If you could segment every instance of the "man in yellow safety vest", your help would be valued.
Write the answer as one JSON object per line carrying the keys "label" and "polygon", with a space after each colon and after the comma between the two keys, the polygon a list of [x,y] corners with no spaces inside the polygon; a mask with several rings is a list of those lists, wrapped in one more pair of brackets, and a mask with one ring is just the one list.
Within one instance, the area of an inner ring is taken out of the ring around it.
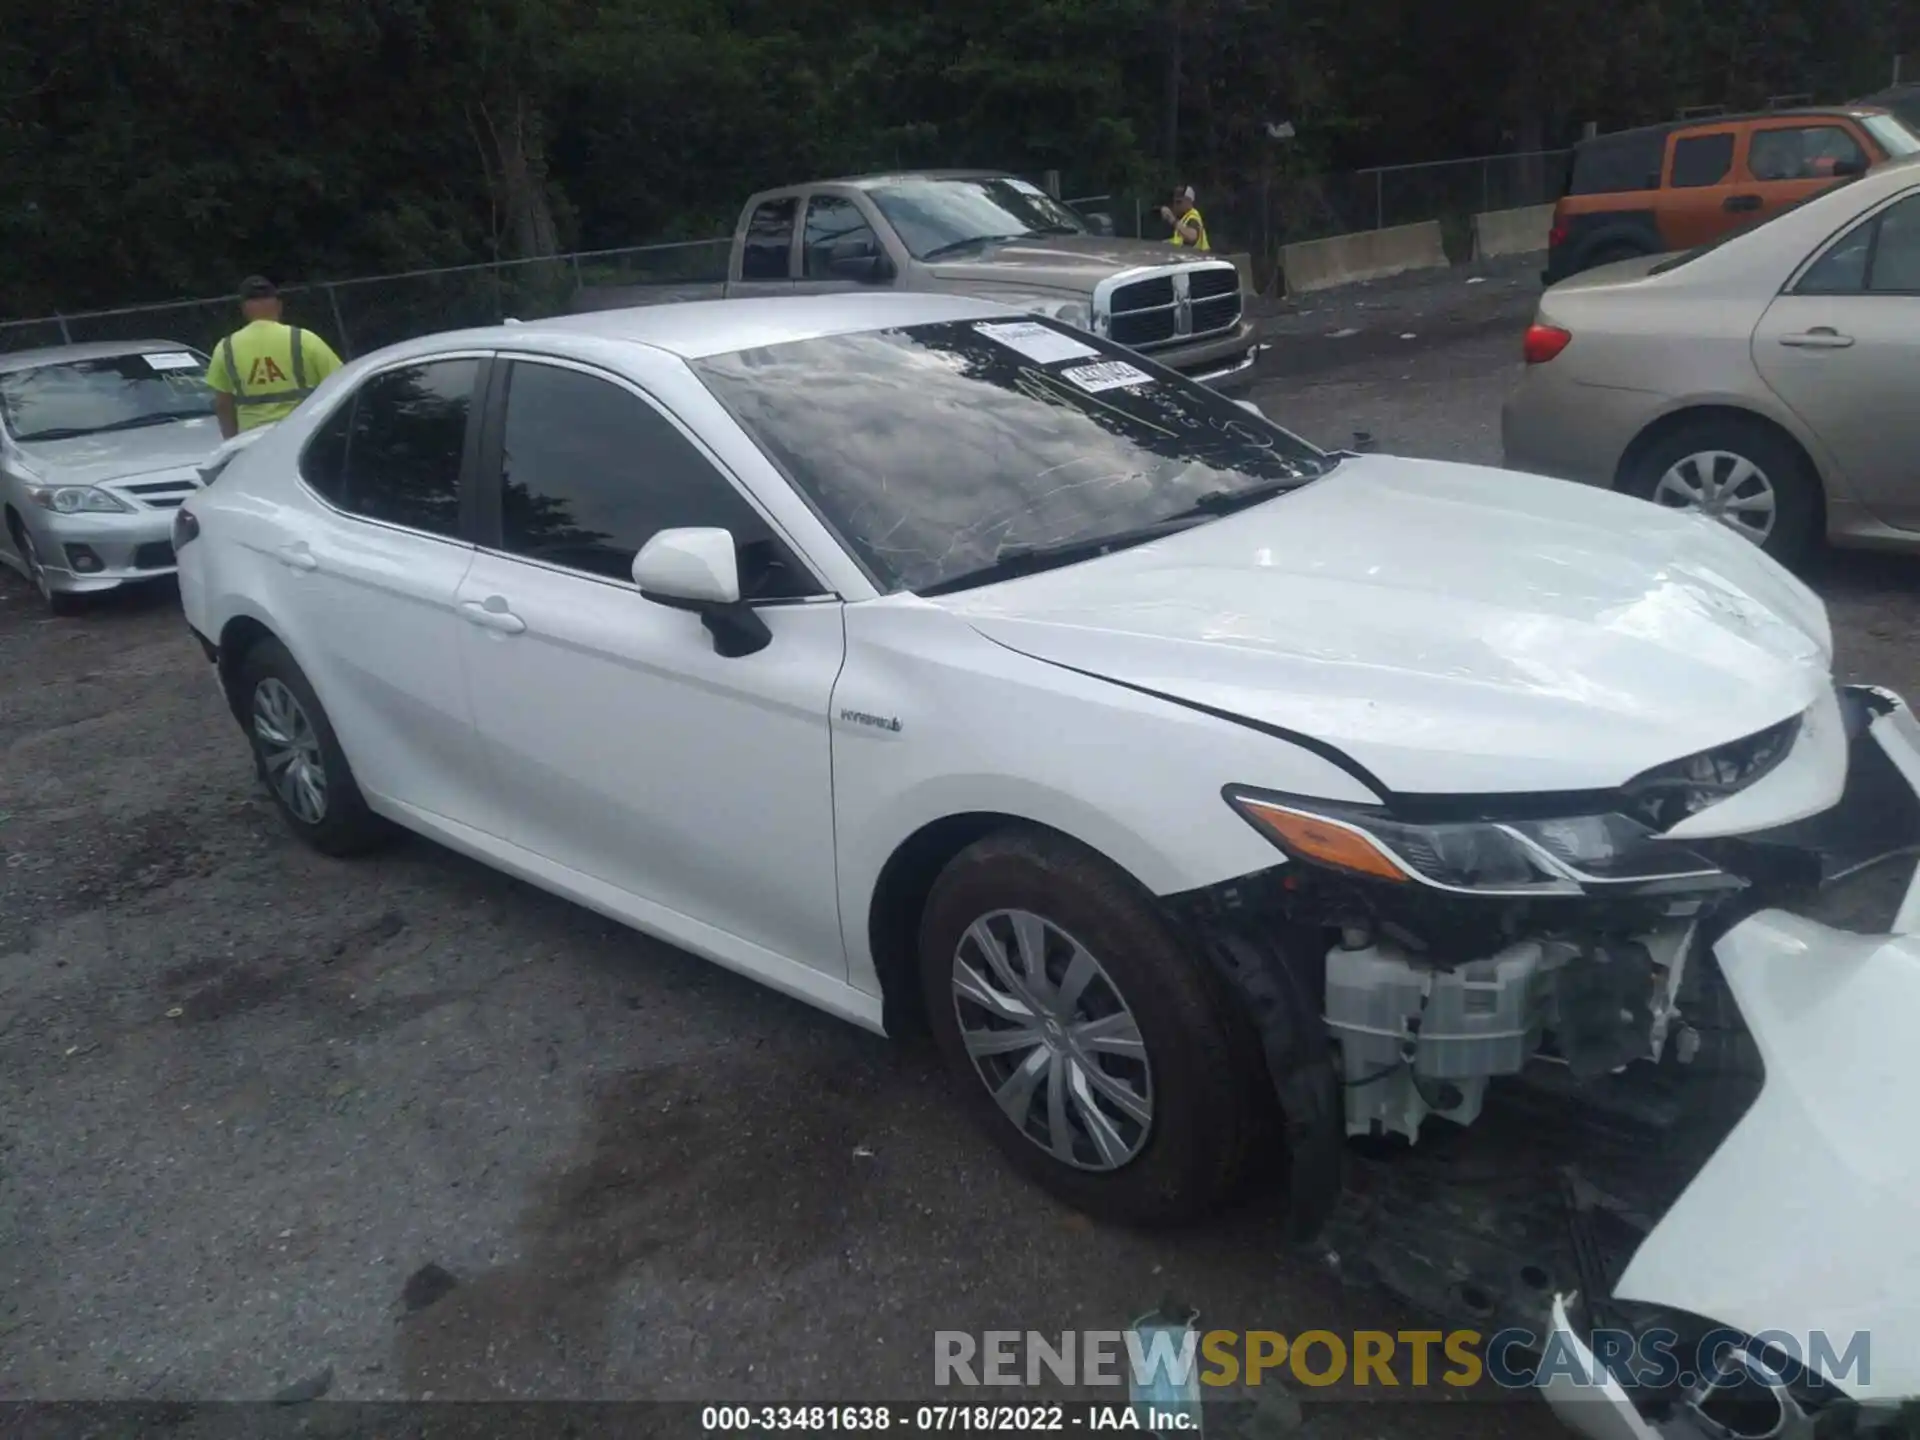
{"label": "man in yellow safety vest", "polygon": [[1203,218],[1197,207],[1193,188],[1188,184],[1175,190],[1171,205],[1161,207],[1161,215],[1174,229],[1169,241],[1174,245],[1196,248],[1202,251],[1211,251]]}
{"label": "man in yellow safety vest", "polygon": [[239,299],[247,324],[225,338],[216,348],[207,372],[207,383],[215,392],[216,413],[223,438],[284,418],[326,377],[341,367],[340,359],[320,337],[281,322],[282,302],[273,283],[255,275],[242,282]]}

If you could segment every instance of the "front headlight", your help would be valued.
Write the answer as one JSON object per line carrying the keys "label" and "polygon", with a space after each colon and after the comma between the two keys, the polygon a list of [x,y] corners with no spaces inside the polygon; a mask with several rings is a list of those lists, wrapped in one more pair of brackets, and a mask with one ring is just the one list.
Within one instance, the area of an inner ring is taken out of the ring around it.
{"label": "front headlight", "polygon": [[90,485],[37,486],[28,492],[31,499],[45,509],[62,514],[130,512],[133,508],[109,491]]}
{"label": "front headlight", "polygon": [[1230,790],[1226,797],[1240,815],[1292,858],[1370,879],[1400,884],[1417,884],[1467,894],[1523,897],[1582,894],[1590,889],[1681,880],[1709,885],[1741,883],[1698,855],[1666,840],[1631,816],[1613,813],[1535,820],[1410,824],[1369,809]]}
{"label": "front headlight", "polygon": [[994,297],[1038,315],[1084,330],[1092,330],[1091,306],[1086,300],[1039,296]]}

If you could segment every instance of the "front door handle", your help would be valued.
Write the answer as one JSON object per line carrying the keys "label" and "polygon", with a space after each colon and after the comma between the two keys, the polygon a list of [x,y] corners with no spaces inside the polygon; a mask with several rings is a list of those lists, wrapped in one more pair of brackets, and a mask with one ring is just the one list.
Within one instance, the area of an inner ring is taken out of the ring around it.
{"label": "front door handle", "polygon": [[282,563],[293,569],[310,572],[318,568],[318,562],[304,542],[299,542],[282,547],[278,553]]}
{"label": "front door handle", "polygon": [[1850,347],[1855,343],[1853,337],[1841,334],[1830,327],[1816,327],[1806,332],[1785,334],[1777,338],[1780,345],[1798,348],[1825,349],[1840,349]]}
{"label": "front door handle", "polygon": [[510,611],[504,598],[496,595],[488,597],[485,602],[473,601],[462,602],[461,607],[462,614],[469,622],[481,627],[505,634],[519,634],[527,629],[525,622]]}
{"label": "front door handle", "polygon": [[1727,212],[1745,212],[1761,209],[1762,197],[1758,195],[1748,194],[1728,197],[1722,205]]}

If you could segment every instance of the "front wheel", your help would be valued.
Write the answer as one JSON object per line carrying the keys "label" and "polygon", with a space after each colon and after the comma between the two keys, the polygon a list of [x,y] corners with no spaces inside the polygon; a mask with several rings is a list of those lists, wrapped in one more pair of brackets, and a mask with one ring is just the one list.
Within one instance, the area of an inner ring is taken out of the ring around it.
{"label": "front wheel", "polygon": [[82,597],[69,593],[55,590],[32,535],[21,523],[13,527],[13,538],[37,593],[50,614],[61,617],[78,613],[82,603]]}
{"label": "front wheel", "polygon": [[1818,484],[1796,448],[1762,424],[1731,418],[1699,420],[1683,424],[1638,454],[1622,478],[1622,491],[1667,507],[1690,510],[1709,516],[1789,566],[1802,562],[1822,536],[1822,505]]}
{"label": "front wheel", "polygon": [[979,841],[953,860],[934,886],[920,930],[921,977],[935,1039],[978,1122],[1018,1168],[1069,1204],[1098,1218],[1134,1224],[1169,1224],[1201,1219],[1227,1201],[1275,1144],[1275,1102],[1252,1025],[1231,1000],[1224,981],[1174,933],[1149,896],[1105,861],[1071,842],[1039,832],[1009,831]]}
{"label": "front wheel", "polygon": [[366,805],[325,711],[291,654],[276,640],[262,639],[248,651],[239,667],[240,710],[260,775],[288,827],[309,846],[329,856],[346,856],[370,850],[390,836],[389,826]]}

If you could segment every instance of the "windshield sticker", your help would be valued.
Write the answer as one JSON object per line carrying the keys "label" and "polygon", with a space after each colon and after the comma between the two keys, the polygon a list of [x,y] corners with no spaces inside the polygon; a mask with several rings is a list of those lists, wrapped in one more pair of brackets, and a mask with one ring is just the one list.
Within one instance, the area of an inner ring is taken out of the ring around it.
{"label": "windshield sticker", "polygon": [[1069,360],[1096,358],[1098,351],[1070,337],[1038,323],[1028,322],[979,323],[974,327],[977,332],[1015,351],[1033,362],[1044,365]]}
{"label": "windshield sticker", "polygon": [[197,357],[185,352],[170,352],[166,353],[147,353],[142,357],[153,371],[162,373],[173,371],[197,369],[201,363]]}
{"label": "windshield sticker", "polygon": [[1094,393],[1118,388],[1152,384],[1152,376],[1127,363],[1115,361],[1072,367],[1059,372],[1063,377],[1087,392]]}

